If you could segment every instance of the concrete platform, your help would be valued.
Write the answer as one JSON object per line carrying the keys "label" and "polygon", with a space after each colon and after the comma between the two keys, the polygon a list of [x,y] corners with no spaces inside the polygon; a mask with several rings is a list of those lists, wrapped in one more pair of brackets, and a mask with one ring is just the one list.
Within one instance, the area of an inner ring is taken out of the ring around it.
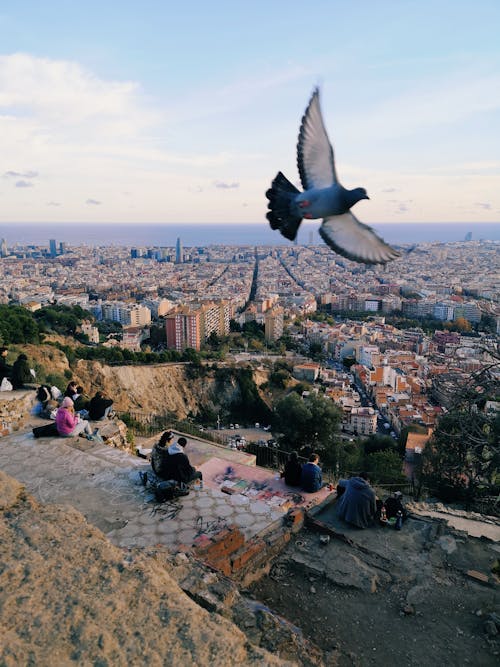
{"label": "concrete platform", "polygon": [[[220,457],[232,462],[250,466],[256,466],[256,456],[239,450],[233,450],[227,447],[178,431],[172,430],[176,438],[180,436],[185,436],[188,442],[185,450],[192,464],[197,468],[213,457]],[[159,440],[158,436],[145,439],[138,439],[136,443],[142,454],[149,456],[154,444]]]}
{"label": "concrete platform", "polygon": [[[202,491],[191,491],[189,496],[159,505],[153,502],[152,494],[141,484],[139,472],[151,470],[148,461],[116,449],[77,438],[72,439],[50,438],[34,439],[31,432],[14,434],[0,439],[0,469],[25,484],[28,491],[43,503],[55,503],[73,507],[82,513],[90,523],[100,528],[115,545],[122,547],[145,546],[159,544],[174,548],[182,544],[190,546],[199,535],[211,536],[230,524],[239,527],[247,540],[271,529],[276,522],[280,524],[288,508],[293,504],[301,505],[321,502],[329,492],[325,489],[317,494],[297,494],[295,490],[290,490],[268,470],[235,462],[234,457],[243,453],[216,447],[218,457],[209,457],[207,448],[189,444],[187,451],[195,464],[197,460],[205,459],[201,466],[206,482]],[[220,487],[237,478],[246,481],[241,493],[229,495],[221,491]],[[228,468],[232,468],[233,480],[224,479],[224,475]],[[229,458],[222,458],[220,453],[227,454]]]}

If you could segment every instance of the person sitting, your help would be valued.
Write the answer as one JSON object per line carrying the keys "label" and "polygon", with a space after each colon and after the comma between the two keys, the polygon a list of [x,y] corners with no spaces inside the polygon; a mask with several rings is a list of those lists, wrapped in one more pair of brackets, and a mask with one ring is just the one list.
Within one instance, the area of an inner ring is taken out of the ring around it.
{"label": "person sitting", "polygon": [[185,437],[180,437],[176,443],[173,443],[173,434],[166,432],[158,444],[161,447],[168,445],[166,452],[161,458],[161,465],[152,465],[153,469],[157,475],[165,479],[171,479],[181,483],[188,484],[197,479],[202,480],[202,473],[193,467],[184,451],[187,441]]}
{"label": "person sitting", "polygon": [[319,460],[319,456],[313,452],[309,457],[309,461],[302,466],[301,473],[301,487],[305,492],[312,493],[316,492],[322,488],[322,471],[318,464]]}
{"label": "person sitting", "polygon": [[302,465],[299,462],[298,458],[298,454],[296,451],[292,451],[287,462],[285,463],[284,470],[281,476],[283,477],[286,485],[291,486],[300,486],[301,484]]}
{"label": "person sitting", "polygon": [[408,513],[404,506],[402,502],[402,494],[400,491],[396,491],[384,501],[385,506],[387,519],[395,518],[398,516],[398,512],[401,512],[401,516],[403,521],[407,519]]}
{"label": "person sitting", "polygon": [[64,397],[68,397],[72,399],[73,401],[74,397],[74,396],[77,392],[77,385],[75,381],[70,381],[68,384],[64,393]]}
{"label": "person sitting", "polygon": [[76,412],[86,411],[88,415],[88,412],[90,402],[90,398],[85,394],[82,386],[77,386],[74,401],[74,408]]}
{"label": "person sitting", "polygon": [[10,381],[12,371],[12,367],[7,363],[7,359],[8,351],[7,347],[0,347],[0,384],[5,377]]}
{"label": "person sitting", "polygon": [[52,399],[50,388],[48,385],[40,385],[36,392],[36,403],[32,411],[32,414],[43,417],[47,415],[47,406],[51,403]]}
{"label": "person sitting", "polygon": [[339,518],[359,528],[365,528],[373,524],[377,511],[376,495],[374,489],[370,486],[368,476],[364,471],[357,476],[352,477],[348,480],[339,480],[339,486],[345,489],[337,503],[337,513]]}
{"label": "person sitting", "polygon": [[94,439],[90,425],[87,420],[82,420],[75,414],[72,400],[68,397],[64,397],[63,401],[57,411],[56,418],[56,427],[60,436],[65,437],[71,437],[80,435],[80,433],[85,433],[87,439],[92,440]]}
{"label": "person sitting", "polygon": [[93,398],[91,399],[88,407],[89,417],[90,420],[95,421],[102,420],[108,418],[113,402],[111,398],[107,397],[103,391],[97,391]]}
{"label": "person sitting", "polygon": [[25,385],[33,381],[33,377],[28,362],[27,357],[24,353],[20,353],[13,365],[11,375],[11,380],[14,390],[24,388]]}

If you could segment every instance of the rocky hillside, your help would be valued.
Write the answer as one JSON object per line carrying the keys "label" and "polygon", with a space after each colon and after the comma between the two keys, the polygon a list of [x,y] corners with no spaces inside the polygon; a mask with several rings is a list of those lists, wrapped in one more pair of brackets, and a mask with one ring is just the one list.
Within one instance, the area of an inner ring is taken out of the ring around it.
{"label": "rocky hillside", "polygon": [[259,665],[277,665],[288,664],[249,643],[246,637],[234,624],[218,615],[207,612],[187,597],[159,562],[145,553],[132,559],[108,542],[100,531],[90,526],[78,512],[56,506],[40,505],[26,493],[20,484],[0,471],[0,664],[5,666],[32,665],[57,667],[70,664],[101,666],[114,665]]}
{"label": "rocky hillside", "polygon": [[[223,415],[233,400],[238,397],[239,388],[237,383],[228,376],[223,382],[216,380],[214,372],[209,372],[206,376],[194,378],[186,374],[186,364],[166,364],[135,366],[109,366],[96,361],[78,360],[71,369],[67,358],[61,350],[49,345],[27,345],[22,348],[37,371],[39,379],[44,379],[48,373],[59,378],[59,385],[64,385],[71,378],[82,384],[90,396],[98,389],[106,391],[114,400],[116,409],[120,411],[134,410],[162,414],[166,411],[176,414],[177,418],[182,419],[191,413],[196,415],[203,406]],[[267,380],[266,371],[254,371],[254,380],[258,386]]]}

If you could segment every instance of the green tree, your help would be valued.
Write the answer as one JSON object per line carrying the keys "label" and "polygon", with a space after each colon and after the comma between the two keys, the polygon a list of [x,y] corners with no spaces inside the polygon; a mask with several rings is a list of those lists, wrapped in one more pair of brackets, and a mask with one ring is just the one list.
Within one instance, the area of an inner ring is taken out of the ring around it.
{"label": "green tree", "polygon": [[40,341],[40,329],[32,314],[23,307],[16,305],[8,305],[0,304],[0,339],[4,345],[14,344],[37,343]]}
{"label": "green tree", "polygon": [[41,331],[53,331],[60,334],[74,336],[83,319],[94,319],[90,312],[85,311],[79,306],[74,306],[58,305],[56,304],[44,307],[34,313],[34,316],[38,323]]}
{"label": "green tree", "polygon": [[290,450],[296,449],[305,453],[317,450],[326,466],[334,466],[338,462],[340,445],[338,435],[338,429],[340,421],[340,412],[332,401],[322,396],[312,395],[303,400],[296,392],[291,392],[277,403],[273,417],[273,431],[281,434],[279,438],[280,445],[283,449]]}
{"label": "green tree", "polygon": [[433,493],[445,501],[464,500],[469,506],[479,495],[498,492],[500,456],[500,417],[498,413],[485,411],[486,400],[497,398],[499,362],[496,362],[493,366],[474,375],[465,387],[456,386],[455,401],[447,413],[441,417],[430,441],[423,452],[421,473],[423,481]]}
{"label": "green tree", "polygon": [[290,378],[290,373],[283,369],[279,369],[272,372],[269,377],[269,384],[277,388],[283,389],[286,387],[287,383]]}
{"label": "green tree", "polygon": [[402,460],[399,454],[393,450],[385,450],[372,453],[365,457],[364,464],[364,468],[368,473],[371,481],[376,484],[393,483],[401,483],[405,481],[405,477],[402,470]]}
{"label": "green tree", "polygon": [[271,414],[269,408],[262,399],[259,393],[253,377],[253,372],[251,367],[233,369],[233,374],[238,384],[239,394],[233,401],[231,405],[231,413],[235,419],[244,423],[259,421],[260,422],[269,422]]}
{"label": "green tree", "polygon": [[397,448],[397,443],[390,436],[384,435],[380,435],[375,433],[372,434],[362,442],[362,445],[365,455],[383,451],[393,451]]}
{"label": "green tree", "polygon": [[314,342],[309,345],[309,354],[312,359],[316,361],[320,361],[324,359],[325,356],[324,353],[322,344],[318,342]]}

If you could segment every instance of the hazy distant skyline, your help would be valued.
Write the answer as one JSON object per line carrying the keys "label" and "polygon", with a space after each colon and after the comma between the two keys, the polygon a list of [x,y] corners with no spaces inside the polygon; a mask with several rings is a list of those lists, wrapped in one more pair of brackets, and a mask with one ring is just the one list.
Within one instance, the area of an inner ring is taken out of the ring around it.
{"label": "hazy distant skyline", "polygon": [[185,3],[153,1],[110,3],[30,0],[0,8],[0,222],[161,222],[265,222],[265,191],[278,169],[298,183],[295,150],[299,122],[314,85],[321,84],[323,114],[335,150],[339,177],[346,187],[365,186],[371,199],[356,205],[354,211],[363,222],[500,222],[500,4],[497,0],[387,1],[350,3],[320,0],[310,5],[295,1]]}

